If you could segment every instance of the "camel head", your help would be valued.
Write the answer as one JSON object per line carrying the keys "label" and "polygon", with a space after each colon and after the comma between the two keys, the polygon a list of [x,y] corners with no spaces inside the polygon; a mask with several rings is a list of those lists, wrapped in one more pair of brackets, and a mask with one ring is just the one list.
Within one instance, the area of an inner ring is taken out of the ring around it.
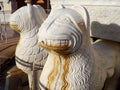
{"label": "camel head", "polygon": [[48,49],[54,50],[54,51],[59,53],[62,54],[69,54],[74,52],[78,50],[81,46],[82,42],[85,37],[85,36],[83,37],[84,33],[87,36],[85,33],[86,33],[85,23],[83,17],[81,16],[79,12],[78,12],[73,9],[67,8],[63,7],[65,8],[61,8],[51,12],[47,19],[46,20],[39,29],[38,35],[39,39],[39,45],[40,45]]}
{"label": "camel head", "polygon": [[11,28],[15,29],[17,32],[22,32],[31,30],[36,27],[39,28],[42,23],[46,17],[46,15],[44,10],[41,6],[37,5],[31,5],[27,6],[24,6],[19,9],[16,11],[11,15],[9,23],[10,23]]}

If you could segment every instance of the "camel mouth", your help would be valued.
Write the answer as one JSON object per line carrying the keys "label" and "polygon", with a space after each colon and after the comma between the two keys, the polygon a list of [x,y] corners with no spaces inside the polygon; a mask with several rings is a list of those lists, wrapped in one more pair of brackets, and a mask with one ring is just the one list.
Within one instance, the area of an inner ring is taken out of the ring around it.
{"label": "camel mouth", "polygon": [[17,32],[21,32],[21,31],[18,26],[18,25],[13,23],[9,23],[9,26]]}
{"label": "camel mouth", "polygon": [[43,40],[38,43],[39,45],[45,48],[55,50],[56,51],[65,50],[69,49],[71,45],[71,41],[69,40],[65,40],[67,39],[63,40]]}

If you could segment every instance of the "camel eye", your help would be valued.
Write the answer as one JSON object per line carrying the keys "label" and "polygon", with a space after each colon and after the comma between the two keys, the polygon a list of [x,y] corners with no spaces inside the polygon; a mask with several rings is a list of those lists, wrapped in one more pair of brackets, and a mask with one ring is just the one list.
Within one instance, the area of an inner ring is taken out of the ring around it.
{"label": "camel eye", "polygon": [[42,41],[40,42],[44,44],[44,41]]}

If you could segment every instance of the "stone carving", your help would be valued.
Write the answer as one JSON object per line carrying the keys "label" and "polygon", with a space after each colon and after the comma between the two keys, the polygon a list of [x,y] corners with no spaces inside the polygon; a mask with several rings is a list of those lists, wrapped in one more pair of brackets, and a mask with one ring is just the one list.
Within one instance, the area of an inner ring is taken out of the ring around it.
{"label": "stone carving", "polygon": [[78,6],[74,6],[70,8],[64,7],[65,6],[62,7],[52,11],[48,17],[41,26],[38,33],[39,39],[39,45],[47,49],[49,54],[41,75],[40,78],[39,87],[40,85],[41,90],[115,90],[116,88],[117,83],[118,79],[120,76],[120,43],[115,42],[107,40],[103,40],[101,39],[91,43],[90,40],[89,24],[86,24],[89,22],[87,18],[88,15],[86,11],[83,7]]}
{"label": "stone carving", "polygon": [[20,33],[20,39],[16,49],[16,54],[15,52],[16,58],[16,63],[17,67],[24,71],[24,72],[28,74],[29,82],[29,86],[30,88],[34,88],[34,90],[39,90],[35,87],[37,87],[38,79],[37,79],[40,75],[42,69],[45,62],[46,56],[47,58],[47,54],[46,52],[43,48],[38,46],[37,43],[38,42],[37,35],[39,28],[44,20],[45,20],[46,16],[46,14],[44,10],[41,6],[37,5],[34,5],[28,4],[28,6],[25,6],[19,9],[11,15],[10,20],[10,26],[18,32]]}

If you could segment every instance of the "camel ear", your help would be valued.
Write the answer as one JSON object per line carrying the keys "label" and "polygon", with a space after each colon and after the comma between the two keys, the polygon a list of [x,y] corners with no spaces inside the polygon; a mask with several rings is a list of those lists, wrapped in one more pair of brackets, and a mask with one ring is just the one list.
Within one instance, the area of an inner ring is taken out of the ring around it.
{"label": "camel ear", "polygon": [[85,7],[79,5],[79,6],[74,5],[71,7],[70,8],[78,12],[82,17],[84,21],[84,23],[78,23],[78,27],[79,26],[81,27],[85,25],[85,28],[88,30],[90,30],[90,23],[89,16],[88,12]]}
{"label": "camel ear", "polygon": [[33,15],[33,6],[31,4],[27,4],[27,9],[29,18],[32,18],[33,17],[32,13]]}
{"label": "camel ear", "polygon": [[31,3],[31,0],[25,0],[25,3],[27,3],[27,7],[28,15],[30,19],[33,17],[33,7]]}
{"label": "camel ear", "polygon": [[28,4],[27,2],[27,10],[28,16],[27,14],[29,21],[29,25],[31,26],[35,26],[37,22],[36,23],[35,14],[37,14],[33,12],[35,12],[34,9],[35,8],[31,3],[30,1]]}

